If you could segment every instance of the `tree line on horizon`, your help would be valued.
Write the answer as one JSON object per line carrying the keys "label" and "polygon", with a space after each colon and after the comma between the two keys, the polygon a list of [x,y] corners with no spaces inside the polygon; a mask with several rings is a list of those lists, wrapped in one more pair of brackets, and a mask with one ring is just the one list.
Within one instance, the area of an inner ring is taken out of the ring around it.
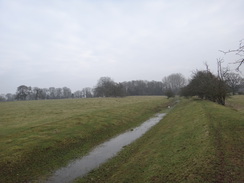
{"label": "tree line on horizon", "polygon": [[92,88],[88,87],[72,92],[70,88],[66,87],[58,88],[53,87],[45,88],[33,87],[24,85],[18,86],[15,94],[9,93],[5,95],[1,95],[0,101],[28,100],[36,100],[55,99],[78,98],[106,97],[122,97],[126,96],[149,95],[166,95],[169,89],[176,94],[179,94],[180,89],[186,84],[186,80],[182,74],[176,73],[178,74],[172,74],[168,77],[164,77],[163,81],[157,81],[135,80],[122,82],[118,83],[109,77],[101,77],[98,81],[96,86]]}
{"label": "tree line on horizon", "polygon": [[58,88],[52,87],[46,88],[32,87],[24,85],[18,86],[15,94],[0,95],[0,101],[29,100],[63,99],[72,98],[81,98],[104,97],[123,97],[128,96],[151,95],[164,95],[168,97],[174,97],[175,95],[179,95],[187,97],[196,96],[202,99],[207,99],[218,103],[224,105],[226,96],[230,93],[235,94],[239,91],[240,95],[244,90],[244,79],[237,73],[231,72],[227,69],[223,69],[221,65],[222,61],[219,61],[219,68],[217,77],[210,71],[206,64],[206,70],[198,71],[194,72],[191,79],[187,80],[181,73],[175,73],[163,78],[162,81],[156,81],[136,80],[117,83],[109,77],[101,77],[98,81],[96,86],[92,88],[88,87],[72,92],[70,88],[66,87]]}
{"label": "tree line on horizon", "polygon": [[[88,87],[72,92],[70,88],[66,87],[58,88],[53,87],[45,88],[34,87],[23,85],[19,86],[14,94],[9,93],[5,95],[1,94],[1,101],[27,100],[35,100],[56,99],[77,98],[81,98],[104,97],[121,97],[131,95],[147,95],[149,90],[148,86],[147,86],[149,82],[140,80],[136,81],[127,82],[119,83],[114,82],[110,77],[102,77],[98,80],[100,84],[94,87],[95,88]],[[158,87],[160,91],[157,95],[162,95],[162,89],[160,81]],[[150,90],[150,94],[153,95],[154,92]],[[128,87],[124,85],[127,83]]]}

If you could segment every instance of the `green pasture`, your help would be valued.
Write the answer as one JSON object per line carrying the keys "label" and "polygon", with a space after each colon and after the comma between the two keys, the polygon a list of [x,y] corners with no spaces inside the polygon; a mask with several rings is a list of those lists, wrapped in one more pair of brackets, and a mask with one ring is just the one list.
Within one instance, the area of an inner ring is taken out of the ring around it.
{"label": "green pasture", "polygon": [[26,101],[4,102],[0,103],[0,182],[25,182],[38,180],[45,177],[55,169],[64,165],[71,159],[84,155],[93,147],[119,133],[136,126],[146,120],[154,114],[165,109],[173,101],[159,96],[145,96],[143,97],[107,98],[74,99],[54,100]]}
{"label": "green pasture", "polygon": [[216,182],[220,183],[233,182],[244,182],[244,117],[243,113],[244,101],[244,96],[235,96],[228,99],[228,106],[224,106],[208,101],[188,99],[182,99],[180,103],[172,110],[168,113],[166,117],[141,138],[125,148],[120,152],[118,156],[110,160],[99,168],[93,171],[83,178],[75,181],[81,183],[85,182],[104,183],[120,183],[124,182],[137,183],[161,183],[165,182],[208,183]]}
{"label": "green pasture", "polygon": [[[164,119],[141,138],[125,148],[115,157],[77,182],[154,182],[244,182],[244,143],[244,96],[233,96],[227,99],[226,106],[222,106],[212,102],[193,99],[181,99],[180,103],[167,114]],[[141,97],[109,98],[74,99],[56,100],[0,102],[0,182],[8,183],[19,182],[37,182],[44,179],[56,169],[63,166],[72,159],[86,154],[95,146],[119,133],[138,125],[156,113],[166,109],[174,100],[169,100],[164,97],[156,97],[145,96]]]}
{"label": "green pasture", "polygon": [[228,98],[227,97],[226,105],[229,107],[233,108],[233,109],[238,111],[244,114],[244,95],[234,95],[236,96],[232,96]]}

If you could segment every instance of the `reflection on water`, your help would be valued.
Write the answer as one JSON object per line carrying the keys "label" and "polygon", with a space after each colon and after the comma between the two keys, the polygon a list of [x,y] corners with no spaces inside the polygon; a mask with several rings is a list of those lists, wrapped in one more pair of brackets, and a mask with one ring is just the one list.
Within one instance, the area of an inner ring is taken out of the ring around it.
{"label": "reflection on water", "polygon": [[73,161],[68,165],[56,171],[47,181],[47,183],[65,183],[70,182],[76,178],[81,177],[108,160],[110,158],[114,156],[125,146],[131,143],[135,140],[140,137],[153,126],[156,124],[164,117],[165,113],[161,113],[163,114],[158,114],[154,117],[146,121],[140,126],[115,137],[104,143],[98,146],[89,153],[88,155],[81,158]]}

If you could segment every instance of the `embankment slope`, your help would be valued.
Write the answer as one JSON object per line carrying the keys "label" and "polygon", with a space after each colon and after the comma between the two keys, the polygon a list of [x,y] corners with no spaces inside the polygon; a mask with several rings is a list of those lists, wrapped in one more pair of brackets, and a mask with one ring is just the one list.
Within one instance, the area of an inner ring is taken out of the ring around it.
{"label": "embankment slope", "polygon": [[182,100],[164,119],[141,138],[123,150],[117,157],[112,159],[98,169],[93,171],[87,176],[77,181],[78,183],[85,182],[139,182],[193,182],[244,182],[243,166],[244,142],[244,116],[242,112],[233,109],[229,107],[222,106],[211,102],[199,100]]}

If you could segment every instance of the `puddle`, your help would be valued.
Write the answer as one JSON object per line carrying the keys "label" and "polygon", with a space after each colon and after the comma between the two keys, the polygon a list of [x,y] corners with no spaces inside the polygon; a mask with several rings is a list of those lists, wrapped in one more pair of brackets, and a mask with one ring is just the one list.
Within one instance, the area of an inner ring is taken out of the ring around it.
{"label": "puddle", "polygon": [[84,156],[81,158],[73,161],[65,167],[62,168],[56,171],[47,181],[47,183],[66,183],[71,182],[75,179],[83,176],[92,170],[99,167],[99,165],[100,165],[116,155],[123,147],[131,143],[140,137],[146,132],[153,126],[159,122],[165,115],[165,113],[160,113],[162,114],[157,114],[155,117],[151,118],[140,125],[142,126],[137,127],[117,136],[102,144],[98,146],[94,149],[86,156]]}

